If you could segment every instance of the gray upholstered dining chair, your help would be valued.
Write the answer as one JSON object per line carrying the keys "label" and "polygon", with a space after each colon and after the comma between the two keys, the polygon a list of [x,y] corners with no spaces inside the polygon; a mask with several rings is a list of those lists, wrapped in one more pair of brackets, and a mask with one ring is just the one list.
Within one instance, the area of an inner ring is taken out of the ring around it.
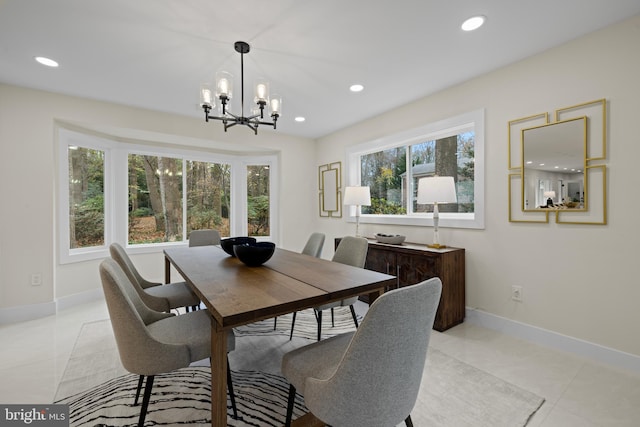
{"label": "gray upholstered dining chair", "polygon": [[325,240],[325,233],[313,232],[309,237],[302,251],[303,254],[309,255],[317,258],[321,257],[322,252]]}
{"label": "gray upholstered dining chair", "polygon": [[[318,258],[322,257],[321,256],[325,240],[325,233],[313,232],[309,237],[301,253]],[[274,331],[277,327],[277,316],[274,319]],[[295,322],[295,312],[294,317],[293,322]],[[292,331],[291,336],[292,338]]]}
{"label": "gray upholstered dining chair", "polygon": [[202,229],[200,230],[192,230],[189,235],[189,247],[202,246],[215,245],[219,245],[221,238],[220,234],[217,230],[209,229]]}
{"label": "gray upholstered dining chair", "polygon": [[123,270],[146,305],[150,308],[157,311],[165,312],[185,306],[188,312],[190,307],[194,309],[200,305],[200,300],[191,290],[185,282],[179,282],[162,285],[161,283],[151,282],[143,278],[139,273],[122,246],[117,243],[112,243],[109,248],[111,256]]}
{"label": "gray upholstered dining chair", "polygon": [[290,383],[286,426],[290,426],[296,390],[304,396],[305,405],[316,418],[334,427],[384,427],[395,426],[404,420],[407,427],[413,427],[410,414],[416,402],[424,369],[431,332],[441,294],[442,286],[440,278],[433,278],[420,283],[387,292],[373,302],[357,331],[335,336],[292,351],[284,355],[282,362],[282,373]]}
{"label": "gray upholstered dining chair", "polygon": [[[332,261],[353,266],[360,268],[364,268],[365,263],[368,250],[368,243],[367,239],[360,237],[347,236],[342,238],[333,256]],[[349,307],[356,327],[358,327],[358,323],[354,305],[359,297],[353,297],[348,299],[325,304],[314,308],[318,327],[317,330],[317,339],[319,342],[321,338],[322,320],[322,313],[324,310],[331,309],[332,323],[334,327],[334,316],[333,309],[340,306],[345,307]],[[296,317],[295,311],[293,315],[290,337],[292,340]]]}
{"label": "gray upholstered dining chair", "polygon": [[[146,382],[142,405],[137,426],[143,426],[149,404],[155,376],[189,366],[191,363],[210,357],[211,345],[211,317],[206,309],[178,316],[168,313],[153,310],[146,306],[128,277],[113,259],[104,259],[99,268],[104,294],[121,362],[126,370],[140,376],[134,405],[137,405],[140,390],[145,378]],[[234,417],[238,418],[229,366],[227,365],[227,381]],[[227,336],[227,350],[232,351],[235,347],[235,337],[231,329]]]}

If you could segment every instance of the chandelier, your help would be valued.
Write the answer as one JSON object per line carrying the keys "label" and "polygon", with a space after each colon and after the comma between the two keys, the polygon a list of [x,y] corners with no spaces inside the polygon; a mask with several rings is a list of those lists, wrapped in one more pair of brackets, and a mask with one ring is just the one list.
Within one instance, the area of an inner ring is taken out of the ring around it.
{"label": "chandelier", "polygon": [[[240,96],[241,110],[239,115],[234,114],[230,111],[228,105],[233,95],[233,76],[224,70],[216,73],[215,91],[212,90],[211,85],[207,84],[201,85],[200,94],[200,104],[205,113],[205,119],[208,123],[210,119],[222,121],[225,130],[236,125],[244,125],[253,130],[257,136],[258,125],[268,125],[276,129],[276,123],[281,111],[282,99],[277,95],[269,95],[269,83],[263,79],[259,79],[255,86],[254,106],[248,116],[244,116],[244,66],[243,61],[244,55],[250,51],[250,44],[238,40],[234,45],[235,50],[241,55],[241,92]],[[211,115],[211,111],[216,107],[215,102],[217,98],[220,102],[221,116]],[[266,115],[270,116],[272,121],[265,121],[265,111],[269,105]]]}

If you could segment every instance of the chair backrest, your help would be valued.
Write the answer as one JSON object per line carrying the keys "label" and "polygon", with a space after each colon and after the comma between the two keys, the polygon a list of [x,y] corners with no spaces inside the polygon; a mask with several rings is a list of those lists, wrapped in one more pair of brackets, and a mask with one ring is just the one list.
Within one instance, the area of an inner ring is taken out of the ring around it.
{"label": "chair backrest", "polygon": [[333,256],[332,261],[350,265],[361,268],[364,268],[365,263],[368,250],[368,243],[367,239],[360,237],[347,236],[342,238]]}
{"label": "chair backrest", "polygon": [[146,306],[139,296],[129,279],[117,262],[111,259],[105,259],[100,265],[99,270],[108,310],[121,361],[123,365],[129,372],[140,375],[154,375],[159,373],[168,372],[178,368],[188,366],[190,362],[189,347],[185,345],[166,344],[157,341],[148,332],[146,325],[174,315],[167,313],[163,313],[155,311]]}
{"label": "chair backrest", "polygon": [[440,298],[442,286],[440,278],[433,278],[418,284],[390,291],[378,298],[370,307],[360,326],[354,334],[343,358],[333,376],[326,381],[307,377],[304,390],[305,403],[309,410],[325,422],[332,425],[347,425],[354,427],[394,426],[406,419],[415,405],[425,364],[430,336]]}
{"label": "chair backrest", "polygon": [[217,230],[209,229],[203,229],[201,230],[192,230],[189,235],[189,247],[200,246],[215,245],[219,245],[221,238],[220,234]]}
{"label": "chair backrest", "polygon": [[325,240],[325,234],[316,232],[315,232],[310,235],[305,246],[302,251],[302,253],[318,258],[321,256],[323,247]]}
{"label": "chair backrest", "polygon": [[109,248],[112,259],[117,263],[128,278],[137,292],[139,296],[147,306],[157,311],[169,311],[170,309],[169,302],[164,298],[151,295],[144,291],[145,288],[158,285],[158,283],[150,282],[142,278],[131,260],[120,244],[116,243],[112,243]]}
{"label": "chair backrest", "polygon": [[117,243],[112,243],[109,248],[111,257],[116,261],[131,280],[136,282],[141,288],[146,288],[159,285],[161,283],[151,282],[143,278],[139,273],[128,255],[122,246]]}

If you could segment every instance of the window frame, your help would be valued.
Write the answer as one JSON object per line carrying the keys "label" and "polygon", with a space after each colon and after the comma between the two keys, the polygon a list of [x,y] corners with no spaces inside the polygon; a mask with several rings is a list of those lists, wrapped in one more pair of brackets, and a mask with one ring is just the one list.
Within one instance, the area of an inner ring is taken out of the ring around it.
{"label": "window frame", "polygon": [[[131,253],[150,253],[159,252],[168,247],[188,244],[186,228],[187,213],[186,194],[183,192],[183,240],[178,242],[147,243],[130,245],[128,241],[128,154],[160,156],[178,158],[182,160],[184,166],[187,160],[215,163],[226,163],[231,165],[231,200],[232,214],[230,218],[230,235],[247,235],[246,217],[247,213],[246,164],[270,164],[270,236],[260,236],[259,240],[276,241],[278,234],[278,179],[278,154],[258,155],[240,153],[236,154],[222,153],[164,146],[159,144],[155,145],[104,134],[99,136],[87,130],[69,129],[59,125],[57,131],[58,159],[57,181],[58,179],[57,240],[58,261],[61,265],[109,257],[109,245],[114,242],[120,242]],[[103,150],[105,154],[104,189],[105,232],[104,245],[85,248],[70,249],[69,222],[69,168],[68,148],[71,145]],[[183,188],[186,188],[186,174],[183,173]]]}
{"label": "window frame", "polygon": [[[429,140],[434,140],[455,134],[471,125],[474,131],[474,213],[461,213],[439,212],[439,227],[484,229],[484,135],[485,131],[484,118],[484,109],[479,109],[377,139],[354,145],[346,148],[346,186],[356,186],[361,184],[360,156],[396,147],[405,147]],[[360,223],[391,225],[433,226],[433,213],[418,213],[412,212],[411,200],[412,188],[407,188],[408,196],[407,215],[360,214]],[[355,213],[356,207],[350,205],[346,210],[349,222],[355,222]],[[410,164],[411,160],[407,155],[408,166],[407,171],[411,170]],[[407,182],[413,184],[413,179],[407,179]]]}

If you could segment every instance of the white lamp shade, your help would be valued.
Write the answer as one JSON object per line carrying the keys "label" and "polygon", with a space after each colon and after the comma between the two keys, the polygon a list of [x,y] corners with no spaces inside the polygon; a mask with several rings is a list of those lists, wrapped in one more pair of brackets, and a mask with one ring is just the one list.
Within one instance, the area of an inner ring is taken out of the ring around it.
{"label": "white lamp shade", "polygon": [[343,204],[346,205],[371,206],[370,187],[366,186],[354,186],[352,187],[346,187],[345,191]]}
{"label": "white lamp shade", "polygon": [[555,198],[556,194],[555,191],[547,191],[543,193],[544,195],[544,197],[551,198]]}
{"label": "white lamp shade", "polygon": [[454,178],[449,176],[436,176],[432,177],[421,178],[418,183],[417,204],[432,204],[437,202],[438,204],[451,203],[456,203],[457,199]]}

